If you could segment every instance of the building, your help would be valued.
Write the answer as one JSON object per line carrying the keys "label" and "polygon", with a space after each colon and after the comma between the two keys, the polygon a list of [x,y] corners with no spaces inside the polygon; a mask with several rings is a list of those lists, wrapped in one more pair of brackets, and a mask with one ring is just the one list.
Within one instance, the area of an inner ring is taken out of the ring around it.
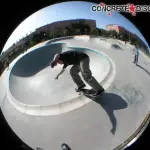
{"label": "building", "polygon": [[[38,28],[33,32],[20,40],[15,44],[14,44],[6,50],[11,51],[13,49],[14,49],[21,46],[25,46],[25,44],[26,42],[31,40],[34,35],[39,33],[42,32],[53,32],[53,33],[58,29],[59,29],[63,30],[67,28],[72,29],[72,24],[78,23],[82,23],[87,25],[92,29],[90,30],[96,29],[96,22],[95,20],[81,19],[77,19],[73,20],[66,20],[50,23],[52,24],[48,24],[39,28]],[[77,31],[79,32],[78,29]]]}
{"label": "building", "polygon": [[106,31],[114,30],[118,33],[120,33],[120,26],[111,24],[107,25],[106,26]]}
{"label": "building", "polygon": [[79,23],[87,24],[91,29],[91,30],[96,29],[96,22],[95,20],[81,19],[77,19],[73,20],[66,20],[55,22],[52,23],[41,27],[36,29],[36,33],[38,33],[42,31],[46,32],[51,31],[55,32],[57,28],[58,30],[58,28],[62,30],[63,30],[67,28],[72,29],[72,24]]}

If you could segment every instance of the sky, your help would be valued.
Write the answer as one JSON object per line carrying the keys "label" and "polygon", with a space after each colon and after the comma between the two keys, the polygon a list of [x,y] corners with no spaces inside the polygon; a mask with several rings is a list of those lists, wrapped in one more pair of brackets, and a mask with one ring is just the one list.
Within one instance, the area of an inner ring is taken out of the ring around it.
{"label": "sky", "polygon": [[[22,22],[13,32],[8,39],[3,49],[3,51],[5,51],[16,42],[20,39],[26,36],[26,34],[30,34],[30,33],[35,31],[35,29],[47,24],[49,24],[53,22],[66,20],[73,19],[92,19],[96,20],[96,26],[99,28],[107,29],[104,27],[108,24],[117,24],[124,27],[130,31],[136,34],[143,40],[145,44],[149,47],[147,42],[144,38],[143,36],[137,28],[127,19],[120,14],[116,12],[111,13],[111,16],[107,16],[105,12],[92,12],[91,7],[93,5],[95,5],[95,3],[79,1],[76,1],[72,2],[65,2],[52,5],[44,8],[38,11],[31,15]],[[132,16],[135,17],[137,16]]]}

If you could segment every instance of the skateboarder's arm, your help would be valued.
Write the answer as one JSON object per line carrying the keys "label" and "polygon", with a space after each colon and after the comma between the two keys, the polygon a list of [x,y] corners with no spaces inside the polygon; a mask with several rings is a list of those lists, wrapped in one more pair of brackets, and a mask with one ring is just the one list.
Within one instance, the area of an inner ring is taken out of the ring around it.
{"label": "skateboarder's arm", "polygon": [[67,64],[65,63],[62,69],[55,79],[59,79],[58,78],[65,70],[67,66]]}
{"label": "skateboarder's arm", "polygon": [[61,75],[65,70],[65,68],[62,68],[62,69],[58,75],[57,76],[57,77]]}

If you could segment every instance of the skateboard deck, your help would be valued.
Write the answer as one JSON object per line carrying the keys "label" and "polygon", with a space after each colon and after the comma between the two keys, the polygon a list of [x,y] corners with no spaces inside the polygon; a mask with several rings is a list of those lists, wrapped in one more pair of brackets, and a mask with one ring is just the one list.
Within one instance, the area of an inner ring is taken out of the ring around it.
{"label": "skateboard deck", "polygon": [[94,89],[82,89],[79,93],[79,95],[84,95],[92,97],[99,97],[103,96],[104,93],[100,94],[96,96],[92,95],[96,92],[95,91]]}

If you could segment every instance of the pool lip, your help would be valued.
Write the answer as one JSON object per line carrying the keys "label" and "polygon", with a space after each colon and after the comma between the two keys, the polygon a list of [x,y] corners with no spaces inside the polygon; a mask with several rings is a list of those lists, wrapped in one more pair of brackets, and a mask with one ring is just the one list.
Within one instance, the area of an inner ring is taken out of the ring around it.
{"label": "pool lip", "polygon": [[[11,104],[19,111],[26,114],[30,115],[39,116],[56,115],[68,112],[81,107],[86,104],[92,101],[93,100],[87,99],[84,95],[78,96],[68,101],[65,101],[65,102],[52,105],[48,105],[44,106],[40,105],[30,105],[22,103],[16,100],[12,95],[10,91],[10,86],[8,81],[7,96]],[[76,48],[74,47],[81,48],[85,48],[96,53],[101,55],[109,64],[111,66],[107,74],[101,82],[103,83],[101,84],[104,88],[106,90],[110,85],[112,83],[116,73],[116,69],[115,64],[111,58],[107,55],[97,50],[82,46],[69,46],[69,48]],[[67,44],[67,42],[55,42],[57,43],[53,43],[46,45],[41,46],[37,48],[33,49],[29,52],[21,56],[13,65],[8,75],[8,80],[10,79],[10,77],[11,71],[19,59],[20,59],[27,54],[28,54],[36,50],[40,50],[41,47],[43,47],[56,44]],[[109,79],[105,80],[109,77]],[[110,81],[108,80],[111,79]]]}

